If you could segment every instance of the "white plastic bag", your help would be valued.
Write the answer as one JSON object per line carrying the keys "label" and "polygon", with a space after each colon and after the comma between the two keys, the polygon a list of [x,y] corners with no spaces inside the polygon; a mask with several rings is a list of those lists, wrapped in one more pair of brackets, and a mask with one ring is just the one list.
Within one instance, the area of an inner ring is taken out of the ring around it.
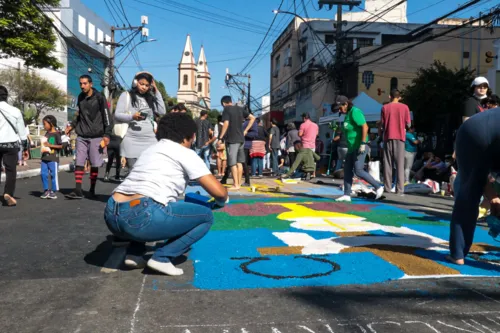
{"label": "white plastic bag", "polygon": [[370,161],[368,164],[368,166],[369,174],[378,182],[380,182],[380,162],[378,161]]}
{"label": "white plastic bag", "polygon": [[[115,121],[115,123],[113,129],[113,134],[123,139],[128,131],[129,125],[128,123],[120,123]],[[129,113],[129,110],[130,96],[128,92],[126,92],[127,96],[126,101],[126,113]]]}

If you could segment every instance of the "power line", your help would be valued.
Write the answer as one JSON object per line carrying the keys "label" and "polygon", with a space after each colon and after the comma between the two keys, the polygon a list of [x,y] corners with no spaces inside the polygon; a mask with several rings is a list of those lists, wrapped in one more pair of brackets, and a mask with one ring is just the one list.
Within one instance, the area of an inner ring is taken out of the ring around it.
{"label": "power line", "polygon": [[[271,29],[277,18],[277,15],[274,15],[273,19],[263,39],[260,44],[255,53],[250,60],[243,68],[240,72],[240,73],[244,73],[244,72],[252,62],[255,58],[261,49],[268,36]],[[281,0],[281,2],[278,8],[278,10],[280,10],[284,2],[284,0]]]}
{"label": "power line", "polygon": [[119,3],[125,19],[127,22],[130,28],[132,26],[130,22],[127,17],[123,4],[122,0],[118,0]]}

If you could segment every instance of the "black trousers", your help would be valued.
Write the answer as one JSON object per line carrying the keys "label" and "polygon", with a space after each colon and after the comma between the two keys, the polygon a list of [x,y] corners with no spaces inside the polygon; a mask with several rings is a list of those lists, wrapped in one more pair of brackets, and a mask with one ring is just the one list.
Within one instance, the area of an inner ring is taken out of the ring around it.
{"label": "black trousers", "polygon": [[289,160],[289,167],[290,167],[294,164],[296,157],[296,152],[288,152]]}
{"label": "black trousers", "polygon": [[19,148],[0,148],[0,165],[3,161],[5,168],[6,179],[5,183],[4,194],[8,194],[13,197],[14,197],[15,188],[16,184],[16,177],[17,173],[16,168],[17,168],[18,156]]}
{"label": "black trousers", "polygon": [[479,209],[480,202],[490,171],[500,171],[500,135],[498,131],[500,127],[500,109],[493,109],[473,116],[462,125],[458,132],[456,142],[456,152],[458,167],[458,172],[455,184],[455,202],[451,219],[449,248],[451,256],[455,259],[464,259],[469,252],[473,241]]}
{"label": "black trousers", "polygon": [[106,173],[110,172],[112,166],[113,160],[115,160],[116,172],[116,178],[120,177],[121,164],[120,147],[120,142],[116,142],[113,140],[111,140],[107,148],[108,161],[106,167]]}

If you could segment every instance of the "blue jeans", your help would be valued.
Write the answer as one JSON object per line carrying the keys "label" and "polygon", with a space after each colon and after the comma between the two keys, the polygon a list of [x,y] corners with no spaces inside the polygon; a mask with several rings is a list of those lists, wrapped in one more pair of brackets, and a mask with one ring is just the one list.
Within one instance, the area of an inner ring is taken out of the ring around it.
{"label": "blue jeans", "polygon": [[52,186],[52,191],[57,191],[59,190],[58,181],[58,165],[59,163],[51,161],[43,161],[42,159],[41,164],[41,177],[44,191],[50,190],[49,189],[49,174],[50,174]]}
{"label": "blue jeans", "polygon": [[351,196],[351,192],[354,173],[358,177],[364,180],[374,187],[377,191],[381,186],[369,173],[364,170],[364,165],[367,153],[358,154],[358,151],[347,153],[344,166],[344,195]]}
{"label": "blue jeans", "polygon": [[279,167],[278,156],[279,149],[277,149],[273,148],[271,153],[272,161],[272,171],[274,175],[278,175],[279,172],[278,165]]}
{"label": "blue jeans", "polygon": [[206,165],[209,170],[210,170],[210,158],[209,160],[210,152],[210,146],[205,146],[207,147],[197,148],[196,147],[196,152],[200,158],[202,158]]}
{"label": "blue jeans", "polygon": [[131,245],[133,251],[142,246],[147,242],[168,240],[164,246],[155,251],[152,258],[160,262],[170,262],[170,259],[182,255],[208,232],[213,223],[213,214],[209,208],[196,204],[181,202],[172,202],[165,206],[147,197],[128,202],[118,203],[111,197],[108,201],[105,211],[105,220],[109,230],[117,237],[134,241]]}
{"label": "blue jeans", "polygon": [[252,175],[262,175],[263,173],[263,158],[261,157],[255,157],[253,158],[252,159]]}

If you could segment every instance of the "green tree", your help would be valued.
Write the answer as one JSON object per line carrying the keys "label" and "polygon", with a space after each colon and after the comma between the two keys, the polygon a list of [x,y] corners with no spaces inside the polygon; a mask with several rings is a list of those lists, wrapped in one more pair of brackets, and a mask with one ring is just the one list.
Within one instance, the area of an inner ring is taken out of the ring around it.
{"label": "green tree", "polygon": [[65,92],[62,91],[56,86],[33,71],[6,70],[1,72],[0,73],[0,80],[8,87],[10,95],[16,95],[21,105],[33,106],[36,111],[34,117],[36,124],[39,124],[40,113],[49,109],[62,111],[67,104],[68,98]]}
{"label": "green tree", "polygon": [[220,116],[221,115],[219,111],[215,109],[213,109],[208,112],[208,118],[212,125],[216,125],[218,121],[218,116]]}
{"label": "green tree", "polygon": [[[33,5],[34,1],[30,0],[1,0],[0,5],[0,44],[0,48],[4,56],[13,57],[19,57],[25,61],[26,65],[41,68],[45,67],[60,68],[63,66],[52,53],[55,49],[56,36],[49,19],[42,12]],[[37,0],[37,5],[41,7],[47,6],[54,7],[59,5],[60,0]]]}
{"label": "green tree", "polygon": [[159,91],[162,96],[164,102],[167,108],[167,109],[171,109],[173,106],[177,104],[177,98],[173,97],[170,96],[166,90],[164,83],[162,81],[158,81],[156,84]]}
{"label": "green tree", "polygon": [[418,131],[424,131],[433,130],[434,121],[437,115],[446,114],[451,114],[453,119],[460,119],[462,112],[462,106],[466,98],[471,95],[470,88],[470,84],[474,78],[473,71],[466,69],[452,69],[447,67],[446,64],[436,60],[430,67],[419,69],[416,77],[406,89],[402,92],[403,98],[403,102],[408,105],[414,116],[414,122]]}

